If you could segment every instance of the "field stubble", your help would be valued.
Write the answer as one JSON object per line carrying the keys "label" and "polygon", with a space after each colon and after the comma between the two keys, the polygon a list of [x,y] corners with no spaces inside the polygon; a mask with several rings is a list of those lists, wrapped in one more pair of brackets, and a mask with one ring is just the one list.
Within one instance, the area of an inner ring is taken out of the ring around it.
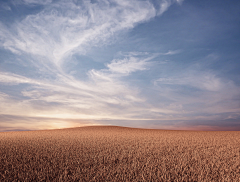
{"label": "field stubble", "polygon": [[4,132],[0,133],[0,181],[240,181],[240,132],[234,131],[173,131],[161,130],[139,129],[109,126],[95,126],[93,127],[84,127],[68,129],[37,131],[13,132]]}

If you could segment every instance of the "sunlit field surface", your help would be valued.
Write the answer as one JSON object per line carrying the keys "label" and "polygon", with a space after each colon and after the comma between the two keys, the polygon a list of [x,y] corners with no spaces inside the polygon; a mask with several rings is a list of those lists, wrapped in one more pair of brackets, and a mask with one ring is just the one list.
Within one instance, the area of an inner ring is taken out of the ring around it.
{"label": "sunlit field surface", "polygon": [[139,129],[109,126],[96,126],[92,127],[86,127],[66,129],[38,131],[4,132],[0,132],[0,181],[240,181],[240,132],[236,131],[173,131],[161,130]]}

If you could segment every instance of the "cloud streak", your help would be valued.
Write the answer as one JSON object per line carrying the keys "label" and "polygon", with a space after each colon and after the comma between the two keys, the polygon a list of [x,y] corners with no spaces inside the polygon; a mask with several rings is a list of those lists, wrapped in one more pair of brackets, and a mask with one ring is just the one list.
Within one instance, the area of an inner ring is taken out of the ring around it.
{"label": "cloud streak", "polygon": [[[176,72],[174,78],[173,76],[163,77],[156,80],[154,82],[155,87],[160,91],[160,95],[171,100],[170,102],[174,103],[181,106],[181,110],[186,113],[184,115],[189,115],[193,119],[210,119],[210,118],[215,120],[228,119],[233,113],[239,113],[239,92],[240,88],[231,80],[224,78],[219,77],[215,72],[211,70],[203,69],[204,61],[202,65],[198,63],[190,66],[186,68],[180,72]],[[223,117],[222,113],[226,113],[224,117]],[[238,114],[236,115],[238,118]]]}
{"label": "cloud streak", "polygon": [[[21,93],[24,99],[14,106],[9,105],[9,112],[7,113],[2,112],[2,114],[13,114],[21,110],[22,107],[28,108],[25,112],[21,112],[21,114],[29,116],[39,116],[67,118],[69,117],[74,118],[117,118],[131,118],[127,111],[132,108],[131,104],[143,103],[144,99],[138,97],[138,90],[127,86],[125,82],[121,81],[122,76],[126,76],[131,73],[129,72],[114,71],[112,64],[117,62],[114,60],[108,64],[106,69],[98,70],[91,70],[88,72],[89,80],[85,81],[77,80],[73,77],[69,76],[59,76],[57,80],[40,80],[32,79],[15,74],[5,73],[4,72],[0,73],[1,77],[0,82],[6,85],[13,85],[26,84],[28,85]],[[132,64],[131,68],[131,72],[146,69],[147,61],[149,61],[154,57],[150,57],[141,59],[130,56],[126,59],[120,60],[117,61],[124,67],[124,64]],[[121,116],[115,114],[120,108],[124,108],[126,115],[123,110]],[[9,100],[4,102],[12,103],[14,102],[9,95]],[[44,105],[49,105],[47,111],[43,110]],[[3,103],[2,107],[5,107]]]}
{"label": "cloud streak", "polygon": [[[129,1],[115,1],[111,2],[105,1],[100,1],[96,3],[92,3],[89,1],[82,1],[80,5],[70,1],[60,1],[57,3],[52,3],[36,15],[27,15],[25,19],[13,25],[12,32],[8,32],[5,27],[1,25],[2,30],[1,34],[3,38],[2,45],[5,49],[8,49],[14,53],[25,53],[42,56],[56,64],[59,67],[61,67],[62,62],[66,61],[68,56],[75,51],[79,53],[84,54],[87,50],[93,46],[99,46],[108,43],[109,39],[120,31],[132,28],[138,23],[149,20],[154,17],[156,9],[147,1],[134,1],[130,3]],[[37,3],[34,1],[26,1],[26,3]],[[50,3],[47,1],[42,4]]]}

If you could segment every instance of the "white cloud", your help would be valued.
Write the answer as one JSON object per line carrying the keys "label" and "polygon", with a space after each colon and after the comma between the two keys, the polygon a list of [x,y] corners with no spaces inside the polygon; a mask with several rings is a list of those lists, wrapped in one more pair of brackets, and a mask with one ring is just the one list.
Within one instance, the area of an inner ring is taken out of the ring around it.
{"label": "white cloud", "polygon": [[11,7],[4,3],[1,3],[0,6],[0,12],[1,10],[1,9],[9,11],[11,11]]}
{"label": "white cloud", "polygon": [[[194,65],[189,67],[185,69],[180,72],[177,72],[175,76],[162,77],[156,80],[155,80],[154,84],[159,85],[157,84],[174,85],[185,86],[198,89],[202,91],[209,92],[220,92],[227,89],[231,88],[236,87],[234,83],[230,80],[219,77],[214,71],[208,70],[207,69],[203,70],[200,64],[197,65]],[[204,66],[204,63],[200,63],[203,64]]]}
{"label": "white cloud", "polygon": [[[133,28],[138,23],[149,20],[155,16],[155,10],[152,4],[146,1],[139,1],[136,0],[132,1],[114,1],[116,5],[107,1],[99,1],[93,4],[88,1],[83,1],[80,7],[71,1],[60,1],[60,2],[48,5],[44,10],[37,14],[29,15],[21,21],[12,25],[12,29],[15,30],[10,33],[4,29],[7,27],[2,27],[1,35],[3,38],[3,45],[5,49],[8,49],[16,53],[16,51],[20,51],[31,54],[44,56],[51,61],[60,66],[61,64],[70,53],[74,51],[84,54],[88,47],[97,46],[107,43],[112,36],[122,30]],[[32,3],[36,2],[32,0],[27,2]],[[46,4],[48,1],[44,1]]]}
{"label": "white cloud", "polygon": [[[144,99],[139,98],[138,94],[138,90],[130,87],[125,82],[121,81],[121,76],[126,76],[125,73],[113,72],[108,69],[103,70],[89,70],[89,81],[80,81],[71,76],[65,75],[59,76],[57,80],[40,80],[30,79],[19,75],[0,72],[0,82],[7,84],[17,84],[26,83],[29,85],[21,92],[24,97],[24,102],[15,101],[14,107],[10,105],[14,102],[13,97],[11,103],[8,98],[8,112],[5,111],[5,114],[13,115],[14,113],[20,115],[32,116],[58,117],[85,118],[89,119],[94,118],[131,118],[128,112],[119,116],[115,114],[119,108],[124,106],[124,110],[128,110],[132,108],[131,104],[143,103]],[[20,112],[22,108],[28,108],[25,113],[24,111]],[[48,105],[48,110],[44,109],[44,105]],[[114,107],[109,107],[109,104],[114,105]],[[56,106],[50,106],[54,102]],[[144,61],[150,60],[147,57]],[[140,65],[142,60],[138,60]],[[138,67],[133,69],[135,72]],[[135,59],[135,63],[137,66],[137,62]],[[3,101],[3,107],[5,107]]]}
{"label": "white cloud", "polygon": [[160,84],[177,85],[188,86],[197,88],[202,90],[209,91],[218,91],[222,89],[222,88],[226,86],[223,82],[222,80],[212,73],[208,72],[188,72],[184,74],[183,74],[180,76],[176,77],[160,78],[155,81],[155,84],[158,84],[158,81]]}
{"label": "white cloud", "polygon": [[35,83],[35,84],[39,82],[36,82],[29,78],[26,78],[26,77],[14,74],[5,72],[0,72],[0,81],[1,83],[10,84],[28,83],[30,84]]}
{"label": "white cloud", "polygon": [[177,2],[177,3],[181,5],[182,4],[184,0],[176,0]]}
{"label": "white cloud", "polygon": [[[159,96],[171,99],[171,102],[182,105],[182,110],[187,112],[184,114],[197,115],[195,119],[222,119],[221,113],[232,113],[239,112],[238,105],[239,100],[234,99],[239,97],[239,92],[240,88],[236,85],[230,80],[224,79],[216,75],[213,71],[207,70],[204,71],[193,66],[192,66],[187,69],[183,70],[175,74],[177,75],[173,77],[161,78],[157,79],[154,83],[155,87],[159,89]],[[195,117],[191,116],[193,119]]]}
{"label": "white cloud", "polygon": [[53,1],[51,0],[22,0],[25,2],[23,3],[29,4],[33,4],[46,5],[51,3]]}
{"label": "white cloud", "polygon": [[155,9],[153,5],[148,1],[140,1],[136,0],[130,1],[126,0],[104,1],[96,1],[96,3],[92,3],[89,1],[82,1],[81,6],[77,5],[72,1],[58,1],[60,2],[50,4],[51,0],[40,1],[32,0],[26,0],[23,2],[30,4],[48,4],[42,11],[36,14],[29,15],[24,19],[12,25],[12,30],[9,32],[6,27],[0,25],[1,29],[0,33],[3,47],[15,53],[20,51],[21,52],[44,56],[49,60],[60,66],[62,62],[67,60],[66,57],[71,53],[75,51],[79,53],[84,54],[91,46],[100,46],[109,42],[109,39],[121,31],[133,28],[137,24],[148,20],[154,17],[157,11],[160,16],[173,2],[168,0],[159,1],[160,10]]}
{"label": "white cloud", "polygon": [[173,50],[175,51],[170,50],[166,53],[162,53],[159,55],[173,55],[177,54],[181,52],[181,50]]}
{"label": "white cloud", "polygon": [[140,70],[144,70],[148,69],[146,68],[149,64],[148,60],[152,59],[153,58],[148,59],[150,58],[144,59],[140,59],[136,57],[131,57],[121,60],[114,60],[109,64],[107,64],[107,66],[111,72],[115,73],[126,74],[131,74],[129,73],[134,72]]}
{"label": "white cloud", "polygon": [[172,3],[172,1],[170,0],[162,0],[160,3],[159,7],[160,5],[160,7],[157,13],[157,15],[161,15],[162,14],[169,8]]}
{"label": "white cloud", "polygon": [[36,6],[34,5],[47,5],[53,2],[51,1],[53,0],[10,0],[10,2],[16,6],[19,5]]}

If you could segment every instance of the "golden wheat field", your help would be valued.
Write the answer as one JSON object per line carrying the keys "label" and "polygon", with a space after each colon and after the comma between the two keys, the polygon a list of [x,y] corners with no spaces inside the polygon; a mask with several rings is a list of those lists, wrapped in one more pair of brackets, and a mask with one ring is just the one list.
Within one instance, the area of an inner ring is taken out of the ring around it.
{"label": "golden wheat field", "polygon": [[145,129],[140,129],[110,126],[92,126],[67,129],[36,131],[6,132],[0,132],[0,181],[97,181],[209,181],[240,181],[240,132],[236,131],[176,131]]}

